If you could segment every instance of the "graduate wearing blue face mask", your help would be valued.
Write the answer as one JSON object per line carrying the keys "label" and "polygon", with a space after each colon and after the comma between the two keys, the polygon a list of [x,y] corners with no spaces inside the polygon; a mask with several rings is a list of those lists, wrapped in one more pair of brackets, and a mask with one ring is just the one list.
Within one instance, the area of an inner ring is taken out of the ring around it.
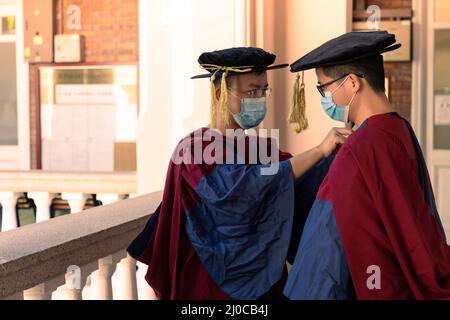
{"label": "graduate wearing blue face mask", "polygon": [[[358,128],[339,150],[331,167],[319,190],[304,226],[296,255],[284,292],[287,298],[295,300],[450,300],[450,248],[447,244],[446,233],[438,211],[430,177],[420,144],[410,123],[395,111],[386,94],[384,61],[383,54],[401,48],[395,36],[385,31],[350,32],[328,41],[291,64],[291,71],[297,73],[315,69],[319,85],[317,87],[322,97],[322,107],[329,117],[335,120],[352,123]],[[376,277],[376,284],[372,281]]]}
{"label": "graduate wearing blue face mask", "polygon": [[319,85],[318,88],[322,95],[321,103],[324,111],[331,119],[342,122],[348,123],[349,119],[349,114],[350,108],[358,92],[355,92],[351,98],[349,103],[344,106],[337,105],[333,97],[333,94],[343,87],[343,86],[350,77],[350,75],[344,75],[345,79],[333,90],[324,92],[323,88],[336,82],[342,80],[343,76],[329,83],[323,85]]}
{"label": "graduate wearing blue face mask", "polygon": [[257,89],[251,90],[243,94],[245,96],[240,98],[240,95],[235,93],[231,90],[230,91],[232,95],[240,99],[240,113],[235,114],[231,111],[233,118],[236,122],[241,128],[246,130],[258,127],[263,121],[267,113],[267,97],[271,92],[271,88],[266,88],[264,89]]}
{"label": "graduate wearing blue face mask", "polygon": [[[276,56],[260,48],[230,48],[217,51],[203,53],[199,58],[200,66],[209,73],[192,77],[210,79],[211,111],[210,124],[193,132],[181,141],[174,153],[187,162],[170,161],[162,203],[143,231],[127,250],[131,256],[148,265],[146,279],[160,300],[172,299],[189,300],[239,299],[244,300],[283,298],[282,292],[287,275],[286,262],[291,244],[297,241],[291,234],[294,226],[301,225],[308,213],[316,193],[331,163],[325,160],[352,132],[345,129],[333,129],[319,146],[296,156],[279,150],[277,142],[270,138],[249,136],[243,130],[259,127],[267,114],[267,97],[271,92],[267,76],[267,70],[283,68],[288,65],[274,65]],[[264,158],[264,148],[271,162],[277,169],[268,174],[263,174],[263,170],[268,166]],[[234,130],[236,137],[229,137],[229,132]],[[188,159],[196,159],[194,164]],[[219,162],[224,159],[227,163]]]}

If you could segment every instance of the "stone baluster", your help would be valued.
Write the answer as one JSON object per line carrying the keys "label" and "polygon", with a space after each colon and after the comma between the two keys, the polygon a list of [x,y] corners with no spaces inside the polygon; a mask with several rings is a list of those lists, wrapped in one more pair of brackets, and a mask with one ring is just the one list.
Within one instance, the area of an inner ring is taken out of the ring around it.
{"label": "stone baluster", "polygon": [[[89,299],[93,300],[113,300],[112,281],[112,277],[115,267],[113,264],[113,260],[112,256],[108,256],[98,261],[99,269],[92,273],[90,276]],[[101,201],[104,206],[121,200],[125,197],[117,194],[97,194],[97,200]]]}
{"label": "stone baluster", "polygon": [[114,274],[114,279],[113,294],[114,300],[137,300],[138,298],[137,290],[136,273],[136,261],[127,254],[116,266],[116,271]]}
{"label": "stone baluster", "polygon": [[70,208],[70,210],[71,214],[78,213],[82,211],[83,211],[86,201],[89,197],[89,195],[88,194],[76,193],[65,193],[61,195],[63,199],[68,201]]}
{"label": "stone baluster", "polygon": [[65,284],[57,289],[53,297],[56,300],[82,300],[81,273],[81,269],[76,266],[69,267],[65,276]]}
{"label": "stone baluster", "polygon": [[17,228],[18,224],[16,210],[16,206],[18,198],[23,195],[22,193],[10,192],[0,192],[0,202],[2,206],[2,222],[1,231],[4,232],[12,230]]}
{"label": "stone baluster", "polygon": [[141,300],[158,300],[154,291],[149,285],[145,279],[145,276],[147,272],[148,266],[140,262],[137,262],[137,269],[136,276],[138,295],[138,299]]}
{"label": "stone baluster", "polygon": [[58,195],[54,193],[42,192],[31,192],[33,193],[28,193],[28,198],[29,198],[33,199],[36,207],[36,222],[38,223],[49,220],[51,217],[50,206],[51,208],[52,200]]}
{"label": "stone baluster", "polygon": [[90,275],[89,300],[113,300],[112,281],[112,277],[114,270],[114,266],[112,262],[112,256],[107,257],[99,260],[98,263],[99,269],[94,272]]}

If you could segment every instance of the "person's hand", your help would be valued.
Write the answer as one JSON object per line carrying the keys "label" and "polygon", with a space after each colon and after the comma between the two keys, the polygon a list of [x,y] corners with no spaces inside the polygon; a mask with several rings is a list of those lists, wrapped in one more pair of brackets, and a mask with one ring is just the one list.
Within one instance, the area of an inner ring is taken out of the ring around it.
{"label": "person's hand", "polygon": [[324,140],[318,147],[322,154],[324,158],[329,157],[337,147],[345,143],[346,139],[354,132],[350,129],[346,128],[333,128],[328,134]]}

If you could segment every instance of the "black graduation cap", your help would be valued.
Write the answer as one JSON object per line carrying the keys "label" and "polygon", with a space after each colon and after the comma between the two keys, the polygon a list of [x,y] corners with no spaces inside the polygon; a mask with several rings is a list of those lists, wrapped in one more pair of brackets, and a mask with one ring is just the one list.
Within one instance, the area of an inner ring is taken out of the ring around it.
{"label": "black graduation cap", "polygon": [[277,65],[273,66],[276,59],[275,55],[260,48],[250,47],[237,47],[227,49],[204,53],[199,57],[198,61],[201,67],[209,72],[208,74],[203,74],[192,77],[191,79],[210,78],[215,75],[216,79],[221,78],[224,73],[228,71],[228,75],[233,75],[252,72],[270,70],[284,68],[288,67],[288,64]]}
{"label": "black graduation cap", "polygon": [[[238,47],[204,53],[199,57],[198,61],[201,67],[210,73],[195,76],[190,79],[210,78],[211,86],[211,126],[216,128],[216,121],[217,109],[219,105],[223,123],[227,125],[229,121],[227,105],[228,101],[227,77],[233,75],[239,75],[254,72],[263,72],[269,70],[285,68],[289,66],[288,64],[277,65],[273,65],[276,59],[275,55],[260,48],[250,47]],[[216,95],[215,80],[221,78],[221,89],[220,102],[218,105]]]}
{"label": "black graduation cap", "polygon": [[390,34],[385,31],[373,31],[371,32],[350,32],[327,42],[304,56],[291,65],[291,72],[296,72],[323,67],[327,67],[341,65],[349,64],[358,60],[373,56],[377,56],[383,53],[395,50],[401,47],[401,44],[396,44],[396,39],[394,34]]}
{"label": "black graduation cap", "polygon": [[[291,65],[291,72],[299,72],[323,67],[327,67],[350,64],[361,59],[378,56],[383,53],[395,50],[401,47],[401,44],[396,44],[396,39],[394,34],[390,34],[385,31],[372,31],[370,32],[350,32],[329,41],[302,57]],[[298,73],[294,89],[294,94],[292,110],[289,122],[296,124],[298,133],[308,128],[308,122],[306,116],[305,88],[304,77],[300,86],[300,76]]]}

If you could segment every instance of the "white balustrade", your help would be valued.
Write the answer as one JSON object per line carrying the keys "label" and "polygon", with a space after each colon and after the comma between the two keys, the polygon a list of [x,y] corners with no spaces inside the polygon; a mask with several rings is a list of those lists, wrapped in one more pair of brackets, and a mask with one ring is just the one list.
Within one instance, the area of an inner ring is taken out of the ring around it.
{"label": "white balustrade", "polygon": [[[0,299],[25,300],[88,300],[136,300],[155,300],[156,296],[145,280],[147,266],[137,262],[125,252],[126,247],[144,227],[148,219],[148,213],[154,211],[161,200],[161,192],[143,197],[137,197],[135,174],[100,174],[88,175],[28,172],[29,173],[0,172],[0,202],[2,206],[1,230],[14,233],[0,233]],[[33,200],[36,207],[36,224],[18,228],[16,208],[18,199],[25,193]],[[52,200],[59,194],[69,203],[71,215],[51,220],[51,209]],[[102,202],[103,207],[94,208],[86,215],[72,215],[83,211],[86,201],[92,194],[96,194],[96,199]],[[65,261],[82,265],[64,266]],[[11,261],[20,264],[19,268],[11,267]],[[66,273],[63,273],[61,267],[66,268]],[[39,246],[35,246],[35,241],[39,241]],[[15,244],[21,244],[15,249]],[[78,246],[78,241],[83,244]]]}

